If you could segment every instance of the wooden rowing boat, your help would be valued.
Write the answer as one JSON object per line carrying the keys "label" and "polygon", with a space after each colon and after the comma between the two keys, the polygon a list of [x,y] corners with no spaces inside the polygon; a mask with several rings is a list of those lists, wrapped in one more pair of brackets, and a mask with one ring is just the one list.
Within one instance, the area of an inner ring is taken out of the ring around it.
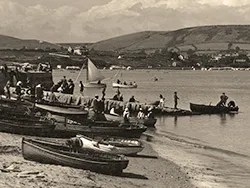
{"label": "wooden rowing boat", "polygon": [[91,149],[97,151],[115,154],[134,155],[143,150],[143,148],[144,148],[142,144],[139,140],[133,139],[117,138],[113,137],[103,138],[98,141],[94,139],[81,135],[77,135],[76,137],[80,139],[82,143],[82,147],[84,148]]}
{"label": "wooden rowing boat", "polygon": [[35,107],[49,112],[53,114],[60,115],[79,115],[77,116],[81,115],[85,115],[84,116],[88,115],[88,111],[76,108],[64,107],[51,105],[45,104],[40,104],[36,103],[35,106]]}
{"label": "wooden rowing boat", "polygon": [[118,126],[102,126],[97,124],[81,125],[73,123],[72,124],[68,124],[58,123],[56,128],[52,136],[61,137],[73,137],[78,134],[81,134],[87,136],[93,137],[94,136],[111,136],[120,137],[135,138],[139,138],[142,134],[144,132],[147,130],[147,127],[141,124],[121,124]]}
{"label": "wooden rowing boat", "polygon": [[19,112],[15,113],[14,111],[9,111],[3,110],[1,107],[0,112],[0,130],[1,132],[5,132],[17,134],[30,135],[44,136],[45,135],[52,132],[55,128],[55,124],[52,120],[46,119],[41,119],[45,117],[39,117],[31,116],[26,114],[22,114]]}
{"label": "wooden rowing boat", "polygon": [[22,138],[22,154],[25,160],[30,160],[35,161],[43,163],[61,165],[76,168],[94,171],[97,172],[109,174],[118,175],[127,167],[129,161],[123,156],[115,155],[104,153],[96,152],[87,150],[84,152],[79,153],[75,153],[71,152],[69,147],[61,144],[55,143],[49,141],[45,141],[30,139]]}
{"label": "wooden rowing boat", "polygon": [[239,109],[239,107],[237,106],[234,107],[220,106],[209,105],[199,104],[190,103],[190,108],[192,111],[193,112],[197,112],[203,114],[213,114],[230,113],[237,113]]}

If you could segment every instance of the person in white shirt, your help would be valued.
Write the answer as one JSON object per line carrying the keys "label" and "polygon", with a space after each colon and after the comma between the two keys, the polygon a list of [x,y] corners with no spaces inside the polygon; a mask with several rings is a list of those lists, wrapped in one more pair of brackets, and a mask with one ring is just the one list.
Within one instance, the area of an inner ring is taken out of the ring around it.
{"label": "person in white shirt", "polygon": [[125,108],[124,112],[123,113],[124,123],[129,123],[129,121],[130,113],[128,108]]}
{"label": "person in white shirt", "polygon": [[159,95],[160,99],[158,107],[163,108],[165,107],[165,99],[160,93],[160,97]]}
{"label": "person in white shirt", "polygon": [[138,119],[144,119],[145,117],[145,115],[143,111],[142,112],[142,108],[140,108],[138,113],[137,116]]}

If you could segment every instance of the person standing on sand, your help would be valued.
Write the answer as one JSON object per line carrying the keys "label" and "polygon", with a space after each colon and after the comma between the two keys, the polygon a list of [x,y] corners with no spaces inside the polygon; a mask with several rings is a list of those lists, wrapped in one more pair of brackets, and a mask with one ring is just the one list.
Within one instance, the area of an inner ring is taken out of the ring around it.
{"label": "person standing on sand", "polygon": [[177,109],[178,102],[179,98],[177,95],[177,92],[174,92],[174,108]]}

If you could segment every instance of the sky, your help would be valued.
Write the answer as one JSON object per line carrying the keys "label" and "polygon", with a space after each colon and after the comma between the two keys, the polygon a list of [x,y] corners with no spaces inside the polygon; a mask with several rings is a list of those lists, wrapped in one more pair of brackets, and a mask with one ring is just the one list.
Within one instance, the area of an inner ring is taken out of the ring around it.
{"label": "sky", "polygon": [[24,39],[34,39],[43,40],[51,42],[95,42],[122,35],[132,33],[143,31],[168,31],[187,27],[207,25],[244,24],[250,24],[250,0],[0,0],[0,34],[12,36]]}

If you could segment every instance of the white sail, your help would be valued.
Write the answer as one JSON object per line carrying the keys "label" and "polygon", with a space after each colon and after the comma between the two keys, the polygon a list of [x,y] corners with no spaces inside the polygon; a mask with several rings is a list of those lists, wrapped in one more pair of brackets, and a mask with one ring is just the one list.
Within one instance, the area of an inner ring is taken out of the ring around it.
{"label": "white sail", "polygon": [[87,74],[88,72],[87,78],[88,82],[92,82],[99,81],[103,80],[105,78],[93,63],[89,58],[88,60],[88,67],[87,67],[88,69]]}

